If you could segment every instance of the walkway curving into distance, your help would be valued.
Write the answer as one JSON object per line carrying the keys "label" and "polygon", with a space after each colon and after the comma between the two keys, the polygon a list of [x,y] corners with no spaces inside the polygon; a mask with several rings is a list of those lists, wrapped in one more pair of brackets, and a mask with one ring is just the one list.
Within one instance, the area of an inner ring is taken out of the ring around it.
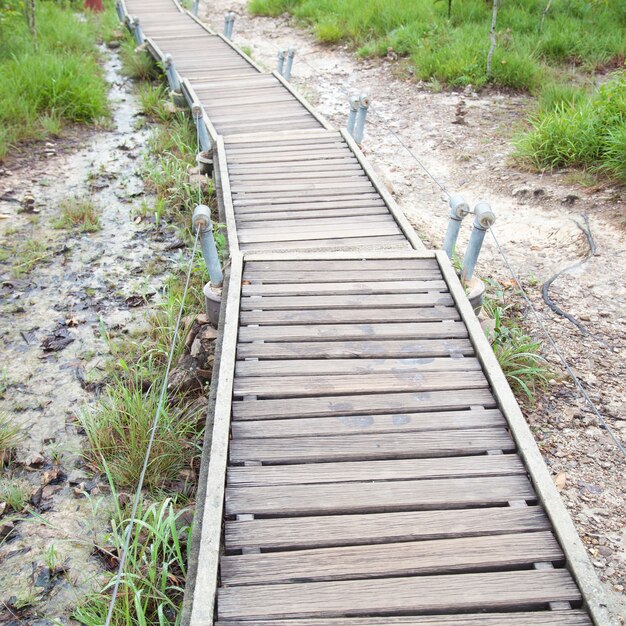
{"label": "walkway curving into distance", "polygon": [[279,75],[266,73],[228,40],[210,30],[172,0],[128,0],[120,6],[128,23],[138,18],[146,47],[158,62],[171,54],[186,102],[203,107],[201,121],[211,139],[220,212],[227,225],[231,268],[221,319],[222,343],[213,389],[215,409],[211,448],[194,530],[199,546],[187,592],[184,622],[197,626],[364,626],[401,624],[415,626],[604,626],[612,623],[597,579],[522,415],[446,255],[425,248],[350,136],[331,127]]}

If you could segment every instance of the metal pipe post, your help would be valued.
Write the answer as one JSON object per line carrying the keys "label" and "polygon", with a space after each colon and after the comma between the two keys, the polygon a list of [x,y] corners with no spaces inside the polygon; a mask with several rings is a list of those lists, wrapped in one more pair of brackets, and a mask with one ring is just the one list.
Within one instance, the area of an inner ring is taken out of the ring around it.
{"label": "metal pipe post", "polygon": [[450,211],[449,216],[449,220],[443,244],[443,248],[449,258],[452,260],[457,239],[461,224],[463,219],[470,211],[469,206],[462,195],[453,195],[449,201]]}
{"label": "metal pipe post", "polygon": [[285,50],[281,48],[281,49],[278,50],[277,71],[278,74],[283,75],[284,68],[285,54]]}
{"label": "metal pipe post", "polygon": [[116,2],[115,5],[116,12],[120,21],[123,22],[124,20],[124,12],[122,6],[120,2]]}
{"label": "metal pipe post", "polygon": [[193,4],[193,8],[192,11],[194,16],[196,16],[198,15],[199,7],[199,0],[194,0]]}
{"label": "metal pipe post", "polygon": [[469,243],[464,256],[462,271],[462,282],[465,283],[472,277],[485,235],[488,229],[492,226],[495,221],[495,215],[487,202],[481,201],[475,205],[474,210],[475,217]]}
{"label": "metal pipe post", "polygon": [[173,60],[169,52],[164,58],[163,65],[170,89],[173,93],[174,92],[180,93],[181,87],[177,71],[176,71]]}
{"label": "metal pipe post", "polygon": [[228,38],[229,25],[230,19],[230,13],[226,13],[224,17],[224,30],[223,32],[224,36]]}
{"label": "metal pipe post", "polygon": [[212,142],[203,118],[203,107],[195,101],[192,106],[192,115],[197,127],[200,146],[202,151],[210,151],[212,148]]}
{"label": "metal pipe post", "polygon": [[354,136],[354,129],[356,118],[357,113],[359,106],[359,96],[351,96],[349,99],[349,103],[350,109],[346,128],[348,132],[351,136]]}
{"label": "metal pipe post", "polygon": [[292,68],[294,57],[296,52],[295,48],[290,47],[287,51],[287,57],[284,75],[285,80],[289,81],[290,79]]}
{"label": "metal pipe post", "polygon": [[136,42],[140,47],[144,42],[143,34],[141,29],[140,24],[139,18],[135,17],[132,22],[133,31]]}
{"label": "metal pipe post", "polygon": [[355,125],[353,137],[358,145],[362,142],[364,134],[364,129],[367,112],[370,104],[369,96],[364,94],[359,97],[359,105]]}
{"label": "metal pipe post", "polygon": [[223,274],[214,237],[214,230],[209,207],[205,205],[198,205],[194,210],[192,218],[192,222],[194,231],[200,230],[200,239],[202,252],[205,263],[208,270],[211,284],[214,287],[220,287],[223,281]]}
{"label": "metal pipe post", "polygon": [[228,39],[232,39],[234,24],[235,18],[235,14],[232,12],[230,12],[225,15],[224,30],[224,34]]}

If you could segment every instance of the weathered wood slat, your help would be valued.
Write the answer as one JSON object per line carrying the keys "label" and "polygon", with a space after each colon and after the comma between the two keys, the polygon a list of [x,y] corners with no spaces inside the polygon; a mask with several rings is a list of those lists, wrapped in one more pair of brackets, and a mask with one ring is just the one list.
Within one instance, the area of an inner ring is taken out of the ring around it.
{"label": "weathered wood slat", "polygon": [[[319,218],[342,217],[355,217],[371,215],[386,215],[387,211],[382,207],[371,206],[373,207],[320,210],[273,211],[269,216],[267,212],[251,213],[244,213],[236,216],[237,225],[252,224],[269,220],[297,219],[302,220],[307,220]],[[308,220],[305,224],[311,223]]]}
{"label": "weathered wood slat", "polygon": [[452,305],[452,299],[448,293],[432,291],[425,293],[381,294],[362,293],[357,295],[343,295],[309,296],[305,295],[242,297],[242,310],[289,310],[339,308],[394,308],[417,307],[448,306]]}
{"label": "weathered wood slat", "polygon": [[420,293],[434,291],[447,292],[447,284],[441,280],[409,280],[356,282],[316,283],[249,284],[242,285],[242,296],[282,296],[286,295],[303,296],[311,294],[324,295],[357,294],[387,294]]}
{"label": "weathered wood slat", "polygon": [[[549,610],[518,613],[491,613],[444,615],[431,615],[395,617],[388,616],[381,618],[340,618],[273,620],[254,620],[254,626],[592,626],[592,622],[586,612],[582,610],[564,610],[550,611]],[[247,621],[231,620],[224,621],[220,620],[215,626],[251,626],[251,622]]]}
{"label": "weathered wood slat", "polygon": [[439,357],[463,355],[470,356],[474,354],[473,348],[468,339],[425,339],[417,340],[338,341],[264,343],[242,343],[237,348],[237,359],[255,358],[264,359],[280,359],[373,358]]}
{"label": "weathered wood slat", "polygon": [[435,322],[356,324],[322,324],[315,326],[310,325],[266,326],[261,327],[249,326],[240,328],[239,337],[239,342],[263,341],[267,342],[280,341],[309,341],[333,339],[343,340],[378,339],[463,338],[467,337],[467,331],[465,325],[461,322],[446,320]]}
{"label": "weathered wood slat", "polygon": [[506,430],[501,428],[481,429],[365,434],[332,435],[267,439],[235,439],[230,442],[230,463],[241,463],[247,461],[259,461],[267,463],[296,463],[350,460],[420,458],[455,456],[479,454],[492,450],[515,451],[515,444]]}
{"label": "weathered wood slat", "polygon": [[334,250],[358,250],[365,246],[378,247],[397,250],[408,249],[409,244],[401,233],[394,235],[378,235],[374,233],[369,236],[352,236],[334,239],[330,238],[320,239],[293,240],[253,243],[241,243],[241,250],[255,252],[271,251],[273,253],[277,252],[298,251],[302,252],[311,251],[318,251],[322,249]]}
{"label": "weathered wood slat", "polygon": [[488,389],[468,389],[470,390],[421,392],[415,393],[389,393],[382,395],[352,395],[330,396],[319,398],[300,398],[294,399],[233,401],[233,418],[238,419],[270,419],[292,417],[319,417],[345,415],[380,414],[459,409],[481,406],[488,408],[496,408],[495,400]]}
{"label": "weathered wood slat", "polygon": [[455,508],[475,506],[504,505],[511,500],[527,500],[537,498],[526,476],[493,477],[369,482],[335,483],[326,484],[246,487],[227,488],[225,505],[227,515],[250,514],[269,516],[287,516],[393,511]]}
{"label": "weathered wood slat", "polygon": [[[261,270],[248,272],[244,277],[244,281],[262,282],[266,284],[312,283],[316,284],[328,282],[379,282],[402,281],[407,282],[439,280],[440,274],[433,268],[415,269],[409,272],[405,270],[353,270],[346,268],[342,269],[338,266],[332,269],[304,270],[289,270],[278,272],[270,270],[266,271]],[[270,219],[274,219],[273,215]]]}
{"label": "weathered wood slat", "polygon": [[416,459],[395,459],[388,461],[361,461],[310,463],[299,465],[275,466],[229,467],[227,481],[231,487],[242,486],[264,486],[275,485],[332,483],[340,482],[446,478],[476,476],[490,476],[520,474],[524,475],[526,471],[516,455],[510,454],[494,455]]}
{"label": "weathered wood slat", "polygon": [[313,549],[288,552],[224,556],[221,560],[221,577],[229,586],[267,583],[356,579],[386,576],[408,576],[428,574],[446,574],[455,572],[489,570],[501,568],[514,569],[538,562],[562,562],[563,554],[552,533],[545,532],[525,533],[487,537],[456,538],[376,545]]}
{"label": "weathered wood slat", "polygon": [[419,372],[415,370],[406,372],[368,373],[323,376],[276,376],[237,377],[233,391],[234,397],[255,396],[259,398],[320,397],[343,394],[374,394],[409,391],[432,391],[488,388],[488,383],[482,371]]}
{"label": "weathered wood slat", "polygon": [[293,272],[315,272],[324,273],[330,271],[344,271],[351,272],[355,271],[368,272],[404,272],[403,278],[409,279],[415,270],[439,270],[435,258],[391,258],[362,259],[352,258],[347,259],[341,258],[333,259],[321,258],[310,260],[302,260],[289,258],[285,261],[269,260],[249,260],[246,264],[244,276],[251,276],[261,273],[267,273],[283,275]]}
{"label": "weathered wood slat", "polygon": [[233,422],[232,431],[234,438],[260,438],[291,437],[367,433],[387,433],[437,430],[441,431],[477,428],[484,428],[505,426],[505,420],[497,409],[474,409],[463,411],[444,411],[428,413],[411,413],[384,415],[357,415],[334,417],[265,420]]}
{"label": "weathered wood slat", "polygon": [[[240,211],[242,207],[254,207],[256,211],[263,206],[273,206],[297,204],[309,204],[312,202],[327,202],[332,206],[337,207],[339,202],[356,201],[358,202],[357,206],[364,206],[381,201],[376,193],[336,194],[319,190],[315,193],[310,195],[295,192],[290,194],[285,193],[271,197],[251,199],[245,196],[233,199],[233,203]],[[311,199],[315,196],[315,200]]]}
{"label": "weathered wood slat", "polygon": [[238,520],[225,520],[225,541],[227,550],[231,551],[246,548],[275,549],[297,549],[349,545],[375,544],[405,541],[487,535],[491,536],[506,533],[544,531],[550,529],[550,522],[540,507],[530,506],[522,509],[506,507],[425,511],[395,512],[309,517]]}
{"label": "weathered wood slat", "polygon": [[530,571],[393,578],[353,581],[341,581],[295,584],[280,584],[221,588],[218,597],[218,618],[321,617],[360,615],[381,615],[416,612],[466,611],[508,609],[544,608],[548,602],[559,601],[580,602],[580,592],[567,570],[555,570],[548,572]]}
{"label": "weathered wood slat", "polygon": [[327,323],[346,323],[350,324],[367,323],[402,322],[413,322],[417,323],[428,321],[458,320],[459,316],[454,308],[450,307],[414,308],[390,309],[331,309],[292,311],[243,311],[240,316],[240,325],[269,325],[312,324],[320,323],[320,319]]}
{"label": "weathered wood slat", "polygon": [[325,376],[334,375],[402,372],[481,371],[481,366],[476,358],[462,358],[440,357],[441,358],[395,359],[346,359],[308,360],[256,361],[239,361],[236,365],[236,377],[265,376]]}

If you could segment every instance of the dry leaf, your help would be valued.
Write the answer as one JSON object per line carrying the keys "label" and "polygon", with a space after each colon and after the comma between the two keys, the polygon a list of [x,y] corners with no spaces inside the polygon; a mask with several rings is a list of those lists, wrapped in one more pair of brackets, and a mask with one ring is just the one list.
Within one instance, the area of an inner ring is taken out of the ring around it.
{"label": "dry leaf", "polygon": [[559,472],[554,479],[554,481],[555,485],[558,491],[561,492],[565,486],[567,477],[565,473],[566,472]]}

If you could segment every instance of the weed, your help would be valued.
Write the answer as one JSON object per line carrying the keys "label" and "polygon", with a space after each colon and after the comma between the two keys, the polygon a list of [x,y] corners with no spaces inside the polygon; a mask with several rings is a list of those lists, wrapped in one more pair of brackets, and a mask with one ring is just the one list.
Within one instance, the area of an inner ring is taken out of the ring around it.
{"label": "weed", "polygon": [[489,291],[483,303],[483,309],[491,321],[491,326],[488,330],[487,334],[501,368],[514,393],[523,395],[532,403],[537,391],[545,388],[551,375],[550,371],[545,360],[541,355],[541,344],[530,336],[520,327],[515,318],[515,303],[507,300],[508,294],[497,282],[486,280]]}
{"label": "weed", "polygon": [[[23,438],[20,428],[4,413],[0,413],[0,467],[6,464],[11,458],[15,449]],[[6,387],[4,381],[2,385]]]}
{"label": "weed", "polygon": [[122,63],[122,70],[125,75],[133,79],[141,81],[147,81],[156,79],[159,74],[158,69],[153,59],[146,50],[136,51],[136,43],[129,37],[124,41],[120,47],[120,55]]}
{"label": "weed", "polygon": [[241,48],[242,52],[248,56],[248,57],[252,58],[253,50],[251,46],[243,45]]}
{"label": "weed", "polygon": [[31,486],[28,482],[21,480],[0,477],[0,502],[5,502],[14,512],[19,513],[25,508],[30,499]]}
{"label": "weed", "polygon": [[[313,27],[316,37],[323,42],[347,41],[363,56],[386,56],[390,48],[398,54],[412,59],[418,78],[427,81],[435,79],[449,85],[468,85],[481,86],[487,84],[486,65],[491,4],[482,0],[466,0],[454,3],[451,19],[447,18],[447,3],[427,0],[252,0],[249,4],[250,12],[275,16],[288,11],[303,23]],[[581,71],[593,72],[597,66],[624,55],[623,29],[626,15],[623,2],[590,2],[582,0],[554,3],[546,18],[543,29],[539,28],[546,0],[520,0],[504,3],[499,11],[496,53],[493,64],[493,82],[509,88],[538,91],[541,85],[555,80],[555,71],[567,66],[575,59]]]}
{"label": "weed", "polygon": [[40,264],[46,264],[50,262],[52,256],[58,251],[55,249],[46,249],[45,243],[38,239],[32,237],[20,242],[13,250],[13,256],[14,262],[12,266],[12,273],[15,277],[19,277],[30,272],[36,266]]}
{"label": "weed", "polygon": [[[146,505],[138,512],[133,536],[129,546],[126,569],[123,575],[112,621],[113,626],[140,626],[164,624],[178,624],[184,590],[191,533],[191,525],[187,510],[176,511],[174,500],[166,499],[162,502]],[[94,595],[77,608],[73,616],[77,621],[88,626],[98,626],[104,623],[108,608],[113,580],[100,593]],[[112,524],[107,551],[121,554],[125,533],[129,520],[118,507],[116,518]]]}
{"label": "weed", "polygon": [[141,108],[144,114],[154,121],[165,122],[171,118],[173,114],[170,103],[167,99],[167,90],[163,85],[155,86],[147,82],[139,84],[138,92]]}
{"label": "weed", "polygon": [[[108,466],[114,484],[120,487],[132,487],[136,485],[141,471],[150,435],[153,419],[158,405],[162,379],[159,372],[152,367],[153,380],[145,379],[125,362],[117,362],[122,372],[114,376],[95,408],[82,413],[79,418],[87,436],[89,447],[85,454],[91,465],[101,472]],[[172,398],[162,408],[145,484],[150,491],[176,481],[181,471],[190,465],[192,458],[196,456],[199,437],[197,430],[198,415],[187,411],[188,401]],[[144,359],[142,374],[146,374],[147,363]]]}
{"label": "weed", "polygon": [[555,104],[552,110],[540,111],[531,121],[533,127],[531,131],[517,139],[517,157],[540,169],[549,169],[565,166],[575,166],[608,175],[626,185],[626,82],[626,72],[622,72],[595,92],[576,99]]}
{"label": "weed", "polygon": [[64,123],[92,123],[108,114],[107,87],[98,59],[98,52],[95,45],[103,18],[79,19],[74,10],[64,3],[42,1],[37,4],[38,20],[38,49],[34,49],[32,39],[22,16],[17,12],[6,21],[11,32],[9,37],[0,37],[0,159],[17,142],[43,138],[60,133]]}
{"label": "weed", "polygon": [[64,200],[61,204],[61,213],[60,217],[52,222],[53,229],[66,229],[77,228],[82,232],[94,232],[101,229],[99,218],[99,211],[97,207],[90,198],[82,197],[75,197]]}

